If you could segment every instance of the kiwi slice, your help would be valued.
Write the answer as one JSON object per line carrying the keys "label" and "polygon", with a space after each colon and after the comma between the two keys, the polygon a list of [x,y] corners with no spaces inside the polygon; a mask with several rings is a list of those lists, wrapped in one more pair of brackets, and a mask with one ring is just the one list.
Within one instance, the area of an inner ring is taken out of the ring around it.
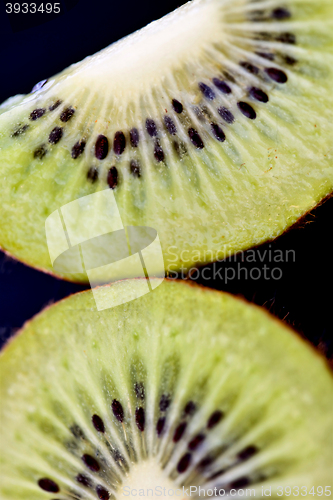
{"label": "kiwi slice", "polygon": [[114,308],[120,296],[131,296],[139,291],[143,280],[128,280],[100,288],[108,299],[110,308],[101,313],[96,311],[91,290],[72,296],[46,310],[25,326],[20,334],[5,348],[0,357],[1,405],[0,441],[2,450],[0,491],[2,500],[38,500],[105,499],[137,496],[158,496],[161,491],[167,496],[190,496],[199,498],[199,486],[208,493],[204,496],[246,496],[263,496],[263,490],[275,499],[291,491],[305,497],[328,493],[331,482],[331,452],[333,379],[325,360],[288,328],[258,308],[226,294],[178,282],[166,281],[152,293]]}
{"label": "kiwi slice", "polygon": [[[157,231],[162,245],[166,270],[189,269],[193,264],[210,262],[277,237],[333,191],[332,138],[333,5],[331,0],[193,0],[173,13],[36,86],[31,94],[11,99],[0,108],[1,247],[28,264],[53,272],[45,238],[45,222],[48,216],[73,200],[107,189],[113,189],[124,226],[149,226]],[[83,273],[73,273],[70,279],[85,281],[88,277]],[[98,209],[97,203],[91,202],[91,210]]]}

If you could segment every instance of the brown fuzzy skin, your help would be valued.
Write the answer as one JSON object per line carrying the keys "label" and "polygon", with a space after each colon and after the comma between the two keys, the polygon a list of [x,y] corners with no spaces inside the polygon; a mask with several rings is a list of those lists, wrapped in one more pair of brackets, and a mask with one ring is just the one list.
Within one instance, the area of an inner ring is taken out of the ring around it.
{"label": "brown fuzzy skin", "polygon": [[[300,229],[304,229],[306,225],[314,222],[309,218],[315,218],[316,216],[315,212],[330,199],[333,198],[333,192],[332,192],[324,198],[324,199],[302,216],[291,226],[278,236],[274,238],[265,241],[259,244],[237,252],[225,258],[225,260],[230,257],[234,257],[243,253],[250,250],[256,250],[261,248],[265,245],[279,241],[283,237]],[[201,269],[209,264],[206,264],[200,264],[197,266],[193,266],[193,270],[197,269]],[[209,263],[214,265],[214,262]]]}
{"label": "brown fuzzy skin", "polygon": [[[328,195],[312,209],[300,218],[289,228],[285,232],[273,239],[256,246],[252,247],[246,250],[253,250],[262,248],[263,246],[277,241],[281,238],[297,230],[305,228],[307,224],[311,224],[316,216],[316,212],[322,205],[333,197],[333,192]],[[325,359],[327,364],[333,372],[333,358],[328,359],[323,349],[320,349],[320,346],[316,347],[307,337],[302,330],[297,329],[296,327],[268,310],[267,310],[263,304],[262,308],[266,310],[267,313],[277,321],[284,323],[286,327],[314,349],[313,350],[322,358]],[[74,282],[42,268],[35,267],[33,268],[57,279],[78,284],[83,286],[86,284],[79,282]],[[20,334],[33,318],[27,321],[15,334],[7,340],[1,350],[5,349],[8,344],[18,335]],[[0,250],[11,259],[16,260],[29,267],[31,267],[23,261],[16,259],[7,251],[0,248]],[[249,301],[242,294],[237,294],[236,296],[245,302],[253,305],[256,307],[261,307]],[[194,286],[214,290],[196,283],[190,280],[186,281],[189,286]],[[53,305],[52,303],[35,316],[37,316]],[[201,269],[208,264],[204,264],[196,267]],[[236,255],[241,255],[241,252],[233,254]],[[87,284],[87,290],[90,289],[89,284]],[[229,292],[222,292],[231,295]],[[173,278],[169,281],[175,281]]]}
{"label": "brown fuzzy skin", "polygon": [[312,212],[317,210],[328,201],[332,198],[333,198],[333,192],[329,194],[320,202],[314,207],[301,217],[289,228],[286,231],[276,238],[271,241],[275,241],[285,234],[289,234],[292,231],[303,228],[308,224],[312,222],[309,216],[314,217],[316,216]]}
{"label": "brown fuzzy skin", "polygon": [[[240,256],[247,251],[261,249],[267,244],[276,242],[290,234],[294,233],[298,230],[304,229],[309,224],[311,224],[316,217],[316,211],[329,200],[333,198],[333,191],[314,207],[301,217],[291,226],[281,234],[275,238],[266,241],[260,244],[238,252],[237,252],[229,257],[235,257]],[[303,331],[298,329],[293,325],[285,321],[284,319],[273,313],[269,312],[269,314],[285,324],[304,341],[312,346],[316,352],[320,353],[322,357],[324,357],[329,365],[331,370],[333,370],[333,357],[328,359],[323,349],[321,349],[319,344],[317,348],[308,338]],[[209,264],[200,264],[191,268],[189,275],[190,278],[192,272],[202,269]],[[245,297],[238,293],[237,296],[246,302],[250,302]],[[264,303],[262,307],[266,309]],[[194,281],[188,280],[192,283]],[[214,264],[213,261],[210,265]]]}
{"label": "brown fuzzy skin", "polygon": [[[31,268],[44,273],[45,274],[53,277],[57,279],[62,280],[69,282],[73,282],[71,280],[64,278],[63,277],[43,268],[41,268],[37,266],[32,266],[24,261],[18,258],[17,258],[8,251],[0,246],[0,251],[4,253],[7,257],[24,265]],[[83,284],[79,282],[78,282],[74,282],[72,283]]]}
{"label": "brown fuzzy skin", "polygon": [[309,347],[310,347],[313,353],[323,361],[329,369],[329,370],[333,378],[333,360],[328,360],[321,350],[314,346],[312,342],[305,336],[299,331],[294,328],[288,323],[272,314],[264,307],[262,307],[250,301],[240,294],[235,295],[228,292],[223,291],[223,292],[198,284],[192,281],[176,280],[171,280],[166,278],[167,281],[181,281],[189,286],[199,288],[210,291],[210,292],[221,293],[234,297],[246,304],[261,310],[267,316],[275,322],[281,324],[281,322],[288,331],[292,334],[297,336],[301,340]]}
{"label": "brown fuzzy skin", "polygon": [[[285,231],[275,238],[266,240],[266,241],[258,245],[241,250],[231,255],[232,256],[237,255],[241,253],[249,250],[253,250],[261,248],[265,244],[274,242],[278,240],[285,235],[290,233],[297,229],[304,228],[308,223],[313,222],[309,220],[310,216],[315,217],[316,216],[312,212],[317,210],[320,207],[327,201],[333,197],[333,191],[329,194],[322,200],[305,214],[298,219],[294,224],[285,230]],[[0,250],[6,255],[12,259],[17,261],[27,266],[42,272],[53,277],[57,279],[76,284],[84,286],[87,285],[87,290],[89,287],[89,283],[85,283],[78,281],[72,280],[56,273],[37,266],[32,266],[24,261],[14,256],[8,251],[0,246]],[[209,263],[199,264],[197,267],[193,266],[193,269],[199,269],[209,264],[213,264],[214,262]]]}
{"label": "brown fuzzy skin", "polygon": [[[236,298],[245,304],[254,308],[260,309],[265,315],[275,322],[281,325],[290,332],[290,334],[295,335],[310,348],[315,355],[325,364],[333,379],[333,361],[329,361],[318,348],[317,348],[305,337],[298,331],[293,328],[288,324],[270,313],[268,310],[249,301],[243,295],[234,295],[228,292],[222,292],[197,284],[192,281],[176,280],[165,278],[165,281],[173,282],[178,281],[187,286],[200,289],[208,293],[224,294]],[[69,297],[85,293],[90,290],[83,291],[73,294],[57,302],[46,307],[23,325],[21,329],[16,332],[13,336],[9,338],[0,351],[0,360],[2,354],[5,350],[16,338],[24,333],[26,327],[36,318],[49,309],[64,301],[66,301]],[[105,285],[95,288],[102,288],[116,285],[118,283],[126,281],[133,281],[131,280],[120,280],[110,285]],[[148,281],[148,278],[135,278],[135,280],[144,280]]]}

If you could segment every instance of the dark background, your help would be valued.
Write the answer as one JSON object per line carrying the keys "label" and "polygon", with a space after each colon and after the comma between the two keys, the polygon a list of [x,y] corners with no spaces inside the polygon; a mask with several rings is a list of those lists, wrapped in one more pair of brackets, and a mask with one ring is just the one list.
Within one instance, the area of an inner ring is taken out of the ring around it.
{"label": "dark background", "polygon": [[[57,15],[39,14],[17,14],[7,15],[5,7],[7,1],[0,0],[0,57],[1,65],[0,88],[0,102],[17,93],[28,93],[37,82],[55,74],[63,69],[167,13],[184,3],[178,0],[168,0],[161,2],[142,0],[138,1],[98,0],[61,0],[61,13]],[[282,264],[283,277],[279,280],[233,280],[227,284],[219,278],[206,281],[199,277],[197,281],[205,285],[235,293],[266,307],[273,313],[290,324],[322,350],[328,358],[333,359],[332,298],[333,269],[332,260],[332,242],[331,231],[333,216],[333,198],[311,213],[300,225],[275,241],[259,249],[262,256],[265,249],[295,250],[295,262]],[[29,319],[47,305],[83,288],[57,279],[27,267],[0,253],[0,345]],[[233,259],[217,265],[221,267],[237,267],[243,256],[236,263]],[[241,264],[250,271],[252,267],[258,267],[258,263],[245,262]],[[276,267],[266,260],[259,266]],[[216,266],[210,265],[210,275],[214,274]],[[36,5],[40,4],[42,0],[35,0]]]}

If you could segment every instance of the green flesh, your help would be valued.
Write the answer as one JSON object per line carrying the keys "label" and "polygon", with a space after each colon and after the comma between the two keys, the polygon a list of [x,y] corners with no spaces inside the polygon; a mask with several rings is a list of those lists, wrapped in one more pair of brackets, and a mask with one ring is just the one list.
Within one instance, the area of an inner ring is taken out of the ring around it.
{"label": "green flesh", "polygon": [[[166,281],[152,293],[126,304],[112,308],[119,296],[127,297],[137,291],[141,284],[139,280],[121,282],[102,288],[111,308],[98,314],[91,291],[73,296],[48,309],[31,321],[5,349],[0,358],[1,403],[0,454],[1,473],[0,488],[1,500],[96,499],[99,485],[113,498],[122,498],[125,483],[131,487],[199,485],[204,488],[228,488],[247,477],[248,488],[255,489],[256,496],[261,496],[262,486],[272,487],[272,498],[278,498],[279,486],[304,487],[302,496],[311,498],[310,488],[331,485],[332,455],[332,409],[333,379],[329,368],[314,350],[287,328],[260,309],[228,295],[175,282]],[[190,465],[184,473],[178,473],[177,468],[191,441],[200,432],[206,437],[191,455]],[[39,479],[50,479],[58,485],[59,493],[46,492],[38,486]],[[80,458],[87,453],[100,463],[100,472],[90,470]],[[115,399],[123,405],[124,421],[120,424],[110,407]],[[136,408],[145,408],[145,431],[137,429]],[[174,431],[182,421],[187,423],[186,432],[177,443],[173,442]],[[98,432],[92,423],[92,415],[97,415],[104,421],[105,433]],[[207,422],[217,410],[224,415],[214,428],[208,429]],[[192,415],[184,416],[184,409],[190,401],[197,406]],[[78,474],[83,474],[92,484],[87,488],[77,481]],[[159,437],[156,431],[157,421],[166,418],[163,432]],[[161,396],[169,396],[170,406],[160,411]],[[210,456],[212,463],[200,468],[197,463]],[[243,451],[256,449],[246,460]],[[135,391],[135,387],[144,387],[144,400],[140,396],[143,390]]]}
{"label": "green flesh", "polygon": [[[220,259],[278,236],[333,191],[332,135],[333,7],[331,0],[316,0],[256,1],[195,0],[174,13],[49,80],[47,84],[34,94],[5,103],[0,116],[0,168],[1,190],[0,213],[0,246],[25,263],[53,272],[46,242],[45,223],[48,216],[71,201],[109,188],[108,173],[111,167],[116,167],[118,174],[117,186],[112,185],[124,226],[148,226],[157,230],[163,249],[166,272]],[[94,154],[98,135],[107,136],[110,148],[105,159],[99,161]],[[157,140],[148,134],[145,125],[147,117],[156,122],[159,145],[164,156],[154,154]],[[126,139],[126,149],[116,156],[113,145],[115,133],[122,130]],[[277,83],[264,72],[269,67],[284,72],[288,79],[287,83]],[[243,115],[238,106],[239,101],[250,104],[258,116],[253,120]],[[54,127],[63,127],[63,136],[57,144],[50,144],[48,138]],[[270,98],[267,103],[259,101],[249,94],[252,87],[260,88]],[[82,139],[86,142],[85,151],[74,160],[71,156],[72,147]],[[271,20],[272,13],[278,8],[286,8],[292,17],[282,20]],[[190,141],[189,128],[197,130],[204,144],[200,150]],[[216,77],[228,84],[232,92],[224,95],[212,82]],[[211,101],[198,89],[200,81],[214,90],[215,98]],[[227,123],[217,111],[224,106],[234,115],[235,123]],[[138,147],[131,146],[129,132],[134,126],[139,130],[140,140]],[[178,132],[173,136],[163,123],[166,115],[173,120]],[[226,138],[224,142],[217,140],[212,130],[212,122],[220,127]],[[67,123],[60,120],[61,113],[69,107],[76,110]],[[60,276],[79,281],[87,281],[86,274],[74,273]],[[46,113],[35,121],[28,119],[34,109],[46,109]],[[182,103],[184,111],[178,115],[171,106],[174,98]],[[134,159],[140,167],[140,177],[131,174],[130,164]],[[247,62],[258,68],[258,75],[241,66],[239,62]],[[98,178],[93,182],[86,177],[91,168],[98,170]],[[34,158],[35,151],[45,148],[46,156]],[[30,125],[23,133],[13,137],[15,132],[24,125]],[[59,99],[62,103],[52,111],[48,109]],[[258,54],[270,54],[271,60]]]}

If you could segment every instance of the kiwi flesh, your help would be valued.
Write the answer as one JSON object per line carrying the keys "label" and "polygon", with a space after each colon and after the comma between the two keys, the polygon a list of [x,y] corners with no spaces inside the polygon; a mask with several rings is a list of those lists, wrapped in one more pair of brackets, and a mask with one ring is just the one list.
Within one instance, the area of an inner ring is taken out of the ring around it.
{"label": "kiwi flesh", "polygon": [[[4,349],[0,357],[1,428],[0,426],[1,500],[54,500],[123,498],[130,496],[156,496],[165,488],[184,498],[188,496],[190,486],[204,489],[209,497],[213,489],[235,496],[261,496],[270,491],[273,498],[288,496],[288,487],[308,498],[331,485],[331,454],[333,377],[329,367],[313,348],[285,326],[262,310],[224,293],[167,280],[152,293],[116,307],[119,295],[126,296],[137,292],[141,285],[140,280],[127,280],[100,288],[108,298],[110,309],[97,313],[91,290],[75,295],[51,307],[32,320]],[[192,489],[192,497],[199,498],[198,491]]]}
{"label": "kiwi flesh", "polygon": [[[145,226],[157,230],[162,246],[166,271],[187,270],[194,264],[211,262],[277,237],[333,191],[332,137],[333,7],[331,0],[233,0],[193,0],[171,14],[36,86],[33,93],[11,99],[0,108],[0,168],[1,190],[0,213],[0,245],[6,252],[31,265],[53,273],[45,235],[45,222],[48,216],[73,200],[108,189],[113,190],[124,226]],[[65,276],[59,271],[60,276],[77,281],[87,281],[87,274],[76,272]],[[97,201],[91,203],[91,210],[97,209]]]}

